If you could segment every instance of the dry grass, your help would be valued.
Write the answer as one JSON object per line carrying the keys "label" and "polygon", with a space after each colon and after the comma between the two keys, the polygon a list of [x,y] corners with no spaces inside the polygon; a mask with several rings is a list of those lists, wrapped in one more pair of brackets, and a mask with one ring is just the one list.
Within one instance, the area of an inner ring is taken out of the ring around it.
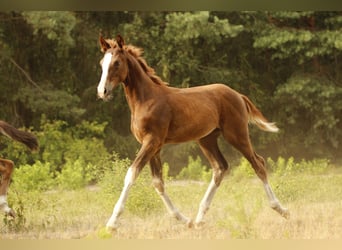
{"label": "dry grass", "polygon": [[292,212],[291,219],[287,221],[276,219],[278,218],[273,218],[269,211],[262,211],[255,223],[255,227],[259,234],[258,238],[265,239],[342,239],[342,201],[341,200],[334,202],[328,202],[305,204],[301,202],[290,204],[289,208],[290,208]]}
{"label": "dry grass", "polygon": [[[128,209],[123,214],[120,221],[121,227],[111,235],[106,234],[103,227],[111,213],[116,197],[110,197],[97,188],[74,191],[66,191],[20,194],[24,209],[22,217],[26,220],[21,224],[17,221],[7,222],[0,220],[0,239],[50,239],[79,238],[94,239],[110,237],[116,239],[321,239],[342,238],[342,173],[320,175],[298,175],[283,177],[271,177],[272,183],[279,198],[291,211],[291,217],[288,221],[281,217],[269,207],[261,184],[257,178],[227,178],[220,188],[206,217],[206,224],[200,228],[188,228],[183,224],[168,216],[164,207],[146,215],[138,215]],[[194,218],[200,201],[205,191],[207,184],[196,182],[168,182],[167,191],[178,208],[186,215]],[[15,204],[16,195],[12,189],[11,196]],[[162,203],[157,197],[155,203]]]}

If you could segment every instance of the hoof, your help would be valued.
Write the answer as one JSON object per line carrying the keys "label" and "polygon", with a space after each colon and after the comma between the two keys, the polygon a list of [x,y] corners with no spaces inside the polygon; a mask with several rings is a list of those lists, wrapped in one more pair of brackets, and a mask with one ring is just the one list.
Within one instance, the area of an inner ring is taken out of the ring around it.
{"label": "hoof", "polygon": [[109,226],[107,225],[105,229],[106,229],[106,232],[112,234],[116,232],[117,232],[118,228],[117,224],[116,226]]}
{"label": "hoof", "polygon": [[118,228],[116,227],[110,227],[106,226],[102,231],[102,232],[104,236],[104,238],[110,238],[116,234],[118,230]]}
{"label": "hoof", "polygon": [[200,221],[195,223],[195,228],[198,229],[202,228],[205,224],[205,221]]}
{"label": "hoof", "polygon": [[186,222],[186,226],[189,228],[193,228],[194,226],[194,224],[192,220],[190,219]]}
{"label": "hoof", "polygon": [[10,209],[8,213],[7,211],[7,215],[13,218],[16,218],[16,214],[13,209]]}
{"label": "hoof", "polygon": [[284,208],[278,204],[274,206],[271,206],[274,210],[278,212],[280,215],[286,219],[289,219],[290,217],[290,213],[288,209],[286,208]]}
{"label": "hoof", "polygon": [[3,210],[1,211],[5,212],[6,216],[11,216],[9,217],[15,218],[16,216],[16,214],[14,210],[8,206],[7,202],[3,202],[5,203],[0,204],[0,211]]}
{"label": "hoof", "polygon": [[285,210],[284,208],[281,214],[285,219],[289,219],[290,218],[290,214],[289,210],[285,208]]}

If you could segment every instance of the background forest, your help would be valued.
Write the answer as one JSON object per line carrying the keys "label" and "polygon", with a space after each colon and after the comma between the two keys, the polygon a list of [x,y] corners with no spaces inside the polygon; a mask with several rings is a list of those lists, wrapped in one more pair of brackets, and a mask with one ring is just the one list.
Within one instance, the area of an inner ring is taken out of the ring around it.
{"label": "background forest", "polygon": [[[342,133],[342,13],[317,11],[305,12],[268,12],[262,11],[242,12],[86,12],[23,11],[19,12],[0,12],[0,118],[18,127],[32,130],[40,139],[40,151],[35,154],[22,154],[23,147],[2,137],[0,147],[2,157],[10,158],[18,164],[31,164],[37,161],[48,163],[51,169],[59,171],[70,163],[79,162],[75,165],[99,162],[114,152],[122,158],[133,159],[139,146],[130,133],[130,114],[121,86],[114,91],[114,98],[108,103],[96,99],[96,88],[102,72],[98,62],[102,57],[98,42],[100,31],[106,37],[114,37],[119,33],[124,37],[126,42],[143,48],[146,61],[155,69],[158,75],[172,86],[189,87],[217,82],[221,82],[248,96],[271,121],[275,121],[281,130],[278,134],[263,133],[251,126],[251,137],[257,152],[267,157],[290,157],[310,159],[317,158],[326,158],[339,163],[342,158],[340,145]],[[163,160],[169,162],[171,175],[179,173],[190,157],[201,153],[194,143],[183,144],[166,146],[162,153]],[[229,161],[241,158],[239,154],[226,144],[220,143]]]}

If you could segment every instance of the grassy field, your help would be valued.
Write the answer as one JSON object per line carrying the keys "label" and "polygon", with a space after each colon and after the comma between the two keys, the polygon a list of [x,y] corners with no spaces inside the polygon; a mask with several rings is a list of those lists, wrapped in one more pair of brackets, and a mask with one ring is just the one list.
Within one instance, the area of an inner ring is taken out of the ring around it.
{"label": "grassy field", "polygon": [[[297,173],[277,175],[270,175],[270,182],[282,203],[291,211],[291,217],[287,220],[281,217],[269,207],[261,182],[255,177],[241,176],[236,174],[226,177],[213,201],[212,205],[205,218],[207,222],[200,228],[188,228],[183,224],[169,217],[161,201],[150,185],[142,185],[138,183],[134,186],[125,211],[120,219],[121,227],[111,235],[105,233],[104,226],[118,197],[118,191],[114,194],[105,190],[100,186],[90,186],[86,188],[72,191],[60,190],[59,189],[42,192],[37,191],[21,193],[13,189],[10,190],[9,202],[18,213],[18,217],[14,220],[9,219],[2,215],[0,221],[0,239],[68,239],[72,238],[99,239],[105,238],[124,239],[323,239],[342,238],[342,171],[338,169],[330,169],[321,173]],[[193,218],[196,216],[198,205],[207,187],[207,183],[200,181],[178,181],[167,180],[166,185],[168,194],[177,206],[184,214]]]}

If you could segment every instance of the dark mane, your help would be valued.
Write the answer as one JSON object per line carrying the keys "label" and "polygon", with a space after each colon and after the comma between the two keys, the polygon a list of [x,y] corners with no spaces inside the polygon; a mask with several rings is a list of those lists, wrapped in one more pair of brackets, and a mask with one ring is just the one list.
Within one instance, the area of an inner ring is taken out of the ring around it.
{"label": "dark mane", "polygon": [[[168,83],[164,82],[160,77],[156,75],[155,70],[151,67],[150,67],[142,56],[143,52],[143,49],[136,47],[132,45],[124,45],[123,48],[130,54],[134,57],[135,57],[138,62],[144,71],[150,78],[153,82],[159,85],[168,85]],[[106,39],[106,41],[110,46],[111,48],[115,48],[118,46],[116,41],[112,39]]]}
{"label": "dark mane", "polygon": [[136,58],[138,62],[144,71],[150,78],[153,82],[159,85],[167,85],[167,83],[163,81],[160,77],[156,75],[155,70],[151,67],[150,67],[142,56],[143,52],[143,49],[131,45],[123,46],[125,47],[123,48],[129,53]]}

